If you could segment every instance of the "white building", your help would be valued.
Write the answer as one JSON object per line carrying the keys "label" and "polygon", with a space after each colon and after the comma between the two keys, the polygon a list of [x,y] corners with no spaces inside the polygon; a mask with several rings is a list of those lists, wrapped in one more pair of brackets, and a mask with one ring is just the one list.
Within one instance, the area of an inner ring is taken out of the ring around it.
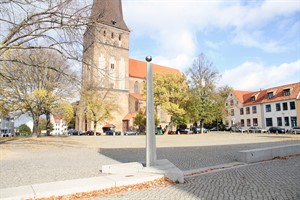
{"label": "white building", "polygon": [[67,130],[68,126],[65,122],[60,115],[51,115],[50,117],[50,121],[53,125],[53,130],[49,133],[52,135],[62,135],[67,133]]}
{"label": "white building", "polygon": [[282,127],[286,129],[291,129],[292,127],[300,125],[300,82],[296,83],[267,89],[262,89],[256,92],[244,91],[233,90],[229,95],[226,101],[227,114],[228,112],[226,124],[229,126],[237,125],[242,127],[247,128],[254,126],[261,127],[267,129],[273,126],[277,126]]}

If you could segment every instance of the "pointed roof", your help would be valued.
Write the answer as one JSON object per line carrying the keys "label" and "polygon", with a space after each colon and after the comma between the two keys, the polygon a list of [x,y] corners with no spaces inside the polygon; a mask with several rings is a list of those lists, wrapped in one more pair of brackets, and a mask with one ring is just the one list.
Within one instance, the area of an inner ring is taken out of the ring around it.
{"label": "pointed roof", "polygon": [[[129,59],[129,77],[132,77],[146,79],[147,67],[147,63],[142,61],[131,59]],[[180,74],[180,71],[177,69],[167,67],[155,64],[152,64],[153,73],[175,73]]]}
{"label": "pointed roof", "polygon": [[130,96],[134,97],[136,99],[141,100],[145,100],[145,96],[144,98],[142,94],[140,94],[130,93]]}
{"label": "pointed roof", "polygon": [[92,20],[109,26],[124,30],[129,32],[129,30],[123,18],[122,5],[121,0],[94,0],[92,10],[92,14],[91,16]]}
{"label": "pointed roof", "polygon": [[244,102],[244,95],[251,93],[253,92],[247,91],[233,90],[232,93],[237,97],[240,102]]}

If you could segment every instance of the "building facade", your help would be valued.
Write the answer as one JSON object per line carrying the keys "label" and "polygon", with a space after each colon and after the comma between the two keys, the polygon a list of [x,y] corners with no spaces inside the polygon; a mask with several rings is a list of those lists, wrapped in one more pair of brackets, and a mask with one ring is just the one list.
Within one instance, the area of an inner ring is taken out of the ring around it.
{"label": "building facade", "polygon": [[244,91],[233,90],[229,95],[226,101],[227,117],[226,124],[229,126],[240,126],[246,128],[254,126],[261,127],[267,129],[273,126],[277,126],[282,127],[286,129],[291,129],[292,127],[300,125],[300,82],[291,84],[275,87],[274,88],[262,89],[256,92]]}
{"label": "building facade", "polygon": [[[122,7],[121,0],[94,0],[92,11],[90,26],[86,31],[84,35],[84,46],[82,70],[82,89],[84,90],[92,87],[96,87],[98,91],[109,91],[112,101],[117,102],[118,106],[118,110],[112,112],[113,120],[97,122],[97,131],[101,132],[103,127],[107,124],[113,124],[118,131],[125,131],[133,127],[133,119],[139,110],[145,108],[146,104],[143,94],[143,90],[146,78],[146,62],[136,60],[128,58],[129,52],[129,40],[130,32],[123,18]],[[94,125],[92,121],[87,119],[84,113],[85,107],[82,103],[79,103],[79,108],[77,112],[75,128],[80,131],[93,130]],[[153,64],[153,73],[180,73],[175,69]],[[162,110],[158,113],[163,113],[163,117],[158,117],[166,124],[168,123]],[[95,92],[94,95],[102,96],[101,92]]]}
{"label": "building facade", "polygon": [[51,135],[56,136],[63,135],[67,133],[67,130],[68,126],[60,115],[50,115],[50,122],[53,126],[53,130],[50,133]]}

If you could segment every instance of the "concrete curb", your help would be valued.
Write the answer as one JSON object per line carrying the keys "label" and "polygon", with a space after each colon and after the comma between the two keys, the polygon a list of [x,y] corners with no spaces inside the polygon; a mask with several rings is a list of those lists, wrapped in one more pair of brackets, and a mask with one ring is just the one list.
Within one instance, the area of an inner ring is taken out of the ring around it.
{"label": "concrete curb", "polygon": [[104,176],[88,178],[54,182],[38,184],[9,188],[0,189],[0,196],[1,200],[13,200],[26,199],[45,198],[53,196],[60,196],[73,194],[83,192],[88,192],[110,188],[129,185],[142,183],[165,177],[162,175],[146,173],[128,173],[126,174],[120,174]]}
{"label": "concrete curb", "polygon": [[249,150],[241,151],[238,152],[237,159],[239,162],[250,163],[262,161],[266,160],[270,160],[276,157],[282,157],[300,154],[300,144],[293,144],[291,145],[284,145],[271,147],[254,149]]}

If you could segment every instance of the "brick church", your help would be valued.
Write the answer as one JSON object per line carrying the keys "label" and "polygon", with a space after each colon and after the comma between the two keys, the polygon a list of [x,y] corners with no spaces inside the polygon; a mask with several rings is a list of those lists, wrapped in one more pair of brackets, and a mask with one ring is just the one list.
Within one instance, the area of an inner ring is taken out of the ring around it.
{"label": "brick church", "polygon": [[[121,0],[95,0],[92,9],[90,25],[87,29],[84,35],[84,46],[82,70],[82,88],[87,87],[96,86],[101,90],[108,90],[112,96],[113,101],[118,103],[118,111],[112,111],[113,119],[108,121],[99,121],[97,124],[97,131],[102,132],[102,128],[112,124],[117,131],[124,131],[133,128],[133,120],[139,110],[145,108],[146,104],[146,100],[142,93],[146,77],[146,62],[132,59],[129,58],[129,48],[130,32],[123,18],[122,7]],[[76,116],[76,129],[80,131],[93,130],[94,124],[83,115]],[[153,64],[153,73],[181,73],[176,69],[162,66]],[[170,120],[170,116],[163,110],[159,108],[157,114],[160,121],[160,125],[164,126],[168,124]],[[83,108],[80,108],[82,113]],[[99,95],[95,93],[94,95]]]}

